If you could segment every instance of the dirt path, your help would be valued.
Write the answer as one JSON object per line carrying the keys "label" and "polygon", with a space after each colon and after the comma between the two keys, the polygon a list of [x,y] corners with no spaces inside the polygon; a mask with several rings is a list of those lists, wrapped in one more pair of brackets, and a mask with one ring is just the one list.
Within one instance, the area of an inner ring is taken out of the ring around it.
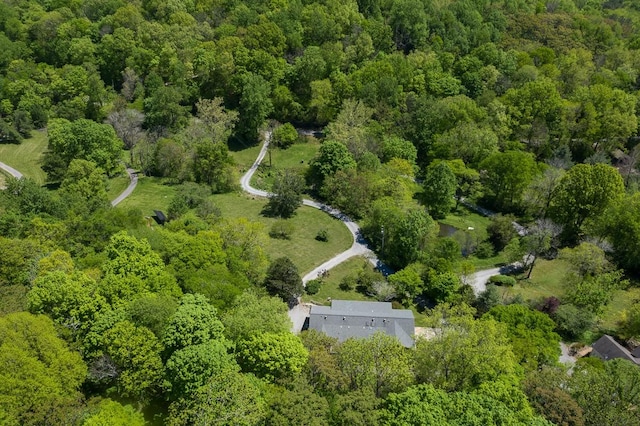
{"label": "dirt path", "polygon": [[[331,269],[352,257],[357,256],[366,256],[372,264],[383,271],[388,271],[388,268],[383,265],[372,250],[368,246],[367,242],[362,236],[359,226],[346,215],[340,211],[325,204],[311,200],[303,199],[303,205],[315,208],[321,210],[342,221],[351,233],[353,237],[353,242],[351,247],[347,250],[335,256],[312,270],[303,277],[303,283],[305,284],[309,281],[318,277],[322,271]],[[240,181],[243,190],[252,195],[262,197],[269,197],[269,192],[252,188],[250,184],[253,175],[266,155],[271,138],[271,131],[265,132],[265,140],[258,156],[251,167],[242,177]]]}

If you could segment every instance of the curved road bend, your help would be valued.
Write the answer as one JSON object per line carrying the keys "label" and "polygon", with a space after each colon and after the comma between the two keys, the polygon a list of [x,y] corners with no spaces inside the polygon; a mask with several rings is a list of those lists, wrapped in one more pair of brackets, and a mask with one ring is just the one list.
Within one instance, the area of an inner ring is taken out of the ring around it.
{"label": "curved road bend", "polygon": [[[304,199],[302,204],[321,210],[342,221],[351,233],[353,237],[353,244],[349,249],[331,258],[308,273],[302,278],[304,284],[313,279],[317,278],[322,271],[331,269],[341,263],[354,256],[366,256],[372,264],[382,270],[386,269],[368,246],[361,234],[359,226],[346,215],[340,211],[325,204],[317,202],[312,200]],[[243,190],[251,195],[263,197],[269,197],[269,192],[256,189],[250,186],[252,176],[256,171],[267,152],[271,138],[271,131],[265,132],[265,140],[258,156],[251,167],[242,177],[240,181]]]}
{"label": "curved road bend", "polygon": [[[115,199],[111,203],[112,206],[115,206],[128,197],[133,191],[137,185],[138,177],[134,170],[130,168],[126,168],[130,181],[130,182],[127,188]],[[4,170],[4,171],[17,179],[20,179],[24,177],[22,173],[4,163],[0,162],[0,169]]]}

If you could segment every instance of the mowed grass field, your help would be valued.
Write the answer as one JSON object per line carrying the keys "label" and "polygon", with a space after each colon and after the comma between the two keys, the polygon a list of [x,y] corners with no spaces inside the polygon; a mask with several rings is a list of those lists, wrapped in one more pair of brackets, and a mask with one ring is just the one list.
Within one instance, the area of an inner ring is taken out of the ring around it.
{"label": "mowed grass field", "polygon": [[41,168],[43,155],[47,147],[48,140],[46,131],[34,130],[31,138],[23,140],[22,144],[0,144],[0,160],[10,166],[16,169],[26,177],[30,178],[42,185],[46,182],[46,174]]}
{"label": "mowed grass field", "polygon": [[[269,238],[267,253],[271,259],[285,256],[290,258],[298,268],[299,272],[303,275],[330,258],[348,249],[353,243],[352,236],[342,222],[319,210],[309,207],[303,206],[298,208],[294,216],[289,221],[295,226],[291,240],[285,240]],[[261,213],[267,202],[266,199],[250,196],[242,193],[212,195],[213,202],[221,211],[223,217],[232,218],[244,217],[264,224],[266,233],[278,219],[263,216]],[[322,228],[328,232],[329,238],[327,242],[318,241],[314,238]]]}
{"label": "mowed grass field", "polygon": [[499,287],[504,298],[512,297],[519,293],[525,300],[537,300],[543,298],[554,296],[561,299],[565,295],[564,278],[569,270],[569,265],[564,261],[559,259],[549,260],[540,259],[536,261],[532,275],[530,279],[519,279],[516,285],[512,288],[504,287]]}
{"label": "mowed grass field", "polygon": [[149,216],[153,214],[153,210],[160,210],[166,213],[167,208],[176,191],[176,186],[163,179],[153,177],[139,176],[138,183],[133,193],[119,204],[117,208],[136,208],[141,210],[145,216]]}
{"label": "mowed grass field", "polygon": [[265,190],[270,190],[278,173],[284,170],[289,169],[304,175],[311,161],[316,155],[321,144],[316,139],[308,138],[309,142],[297,143],[293,145],[285,150],[279,149],[271,149],[271,166],[269,163],[269,154],[266,155],[252,181],[252,185],[257,188]]}

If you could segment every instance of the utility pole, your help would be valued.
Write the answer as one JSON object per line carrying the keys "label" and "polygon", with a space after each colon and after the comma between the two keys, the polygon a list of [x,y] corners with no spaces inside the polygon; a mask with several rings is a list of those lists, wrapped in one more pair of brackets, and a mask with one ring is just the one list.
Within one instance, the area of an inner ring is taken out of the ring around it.
{"label": "utility pole", "polygon": [[385,234],[384,233],[384,227],[382,224],[381,229],[382,242],[381,251],[381,255],[383,255],[384,251]]}

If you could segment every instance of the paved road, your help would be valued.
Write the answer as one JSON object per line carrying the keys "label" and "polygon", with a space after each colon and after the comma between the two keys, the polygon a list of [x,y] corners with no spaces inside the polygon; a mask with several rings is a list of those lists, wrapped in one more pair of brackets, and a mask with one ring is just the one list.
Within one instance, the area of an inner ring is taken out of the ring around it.
{"label": "paved road", "polygon": [[576,360],[576,358],[570,355],[570,351],[568,346],[565,342],[560,342],[560,344],[561,354],[559,358],[559,362],[568,366],[571,367],[575,364]]}
{"label": "paved road", "polygon": [[517,270],[521,270],[525,265],[529,265],[533,258],[529,256],[524,256],[522,262],[517,262],[507,265],[495,268],[477,271],[473,275],[470,284],[474,290],[474,294],[477,296],[482,292],[486,290],[486,285],[491,276],[503,274],[510,274]]}
{"label": "paved road", "polygon": [[0,162],[0,168],[12,176],[18,179],[22,178],[23,174],[11,167],[4,163]]}
{"label": "paved road", "polygon": [[[317,267],[308,273],[303,278],[303,284],[318,277],[322,271],[330,269],[352,257],[357,256],[366,256],[372,264],[384,271],[389,270],[377,258],[372,250],[370,250],[365,239],[362,236],[359,226],[346,215],[340,211],[325,204],[317,202],[312,200],[304,199],[303,204],[323,211],[342,221],[352,234],[353,238],[353,244],[349,249],[335,256]],[[269,192],[252,188],[250,184],[253,175],[266,155],[271,137],[271,131],[265,132],[265,141],[256,160],[246,173],[242,177],[240,181],[242,187],[244,191],[254,196],[269,197]]]}
{"label": "paved road", "polygon": [[138,179],[137,173],[131,168],[126,169],[128,175],[130,179],[130,182],[128,186],[118,197],[111,201],[111,205],[115,207],[117,205],[129,196],[133,192],[137,185]]}
{"label": "paved road", "polygon": [[475,272],[471,280],[470,284],[474,290],[474,294],[477,296],[482,292],[486,290],[486,285],[490,277],[501,274],[501,268],[493,268],[491,269],[483,270]]}

